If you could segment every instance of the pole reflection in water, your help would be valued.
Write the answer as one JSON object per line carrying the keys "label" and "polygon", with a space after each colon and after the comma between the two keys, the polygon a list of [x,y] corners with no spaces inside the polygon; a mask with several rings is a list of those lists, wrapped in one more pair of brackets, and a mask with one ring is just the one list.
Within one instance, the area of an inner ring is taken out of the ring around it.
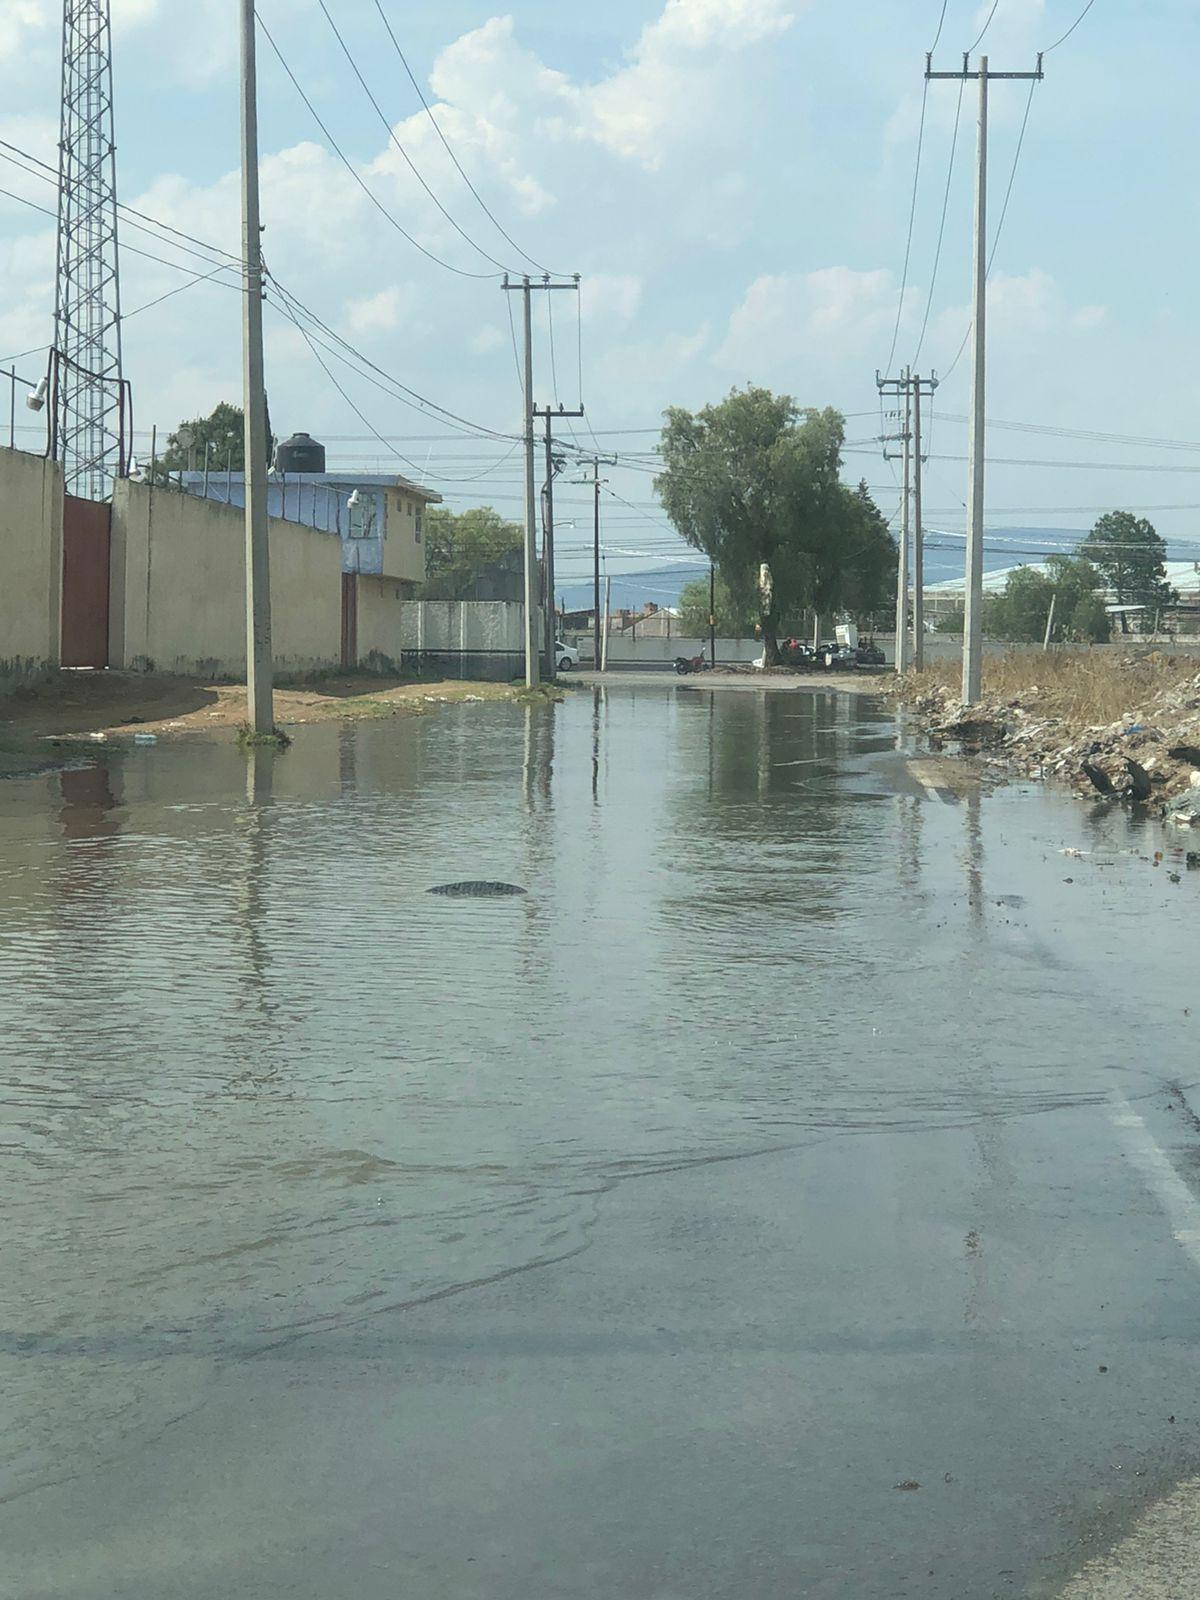
{"label": "pole reflection in water", "polygon": [[982,926],[985,920],[984,885],[983,865],[984,851],[981,810],[982,802],[979,786],[974,783],[969,789],[964,810],[965,824],[968,900],[973,922]]}

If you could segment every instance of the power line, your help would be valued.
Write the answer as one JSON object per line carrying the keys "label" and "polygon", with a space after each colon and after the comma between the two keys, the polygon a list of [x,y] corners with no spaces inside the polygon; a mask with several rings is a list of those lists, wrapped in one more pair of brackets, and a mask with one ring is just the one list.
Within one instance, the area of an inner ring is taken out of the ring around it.
{"label": "power line", "polygon": [[[985,282],[990,277],[1011,197],[1037,83],[1037,78],[1030,81],[1029,93],[1015,149],[1013,162],[1002,206],[985,271]],[[949,378],[962,356],[970,333],[970,325],[968,325],[955,357],[942,377],[942,383]]]}
{"label": "power line", "polygon": [[998,8],[999,0],[993,0],[993,4],[986,20],[980,32],[970,47],[967,53],[968,55],[976,49],[988,31]]}
{"label": "power line", "polygon": [[336,155],[358,186],[384,218],[418,251],[439,266],[456,275],[476,280],[488,280],[496,277],[497,273],[472,271],[454,265],[427,248],[409,233],[367,184],[335,139],[296,77],[260,14],[258,24],[287,76]]}
{"label": "power line", "polygon": [[374,0],[375,6],[408,77],[421,102],[422,106],[440,141],[463,180],[485,214],[505,240],[520,255],[543,273],[548,270],[518,245],[507,232],[487,205],[464,169],[433,113],[379,0]]}
{"label": "power line", "polygon": [[462,238],[486,260],[501,270],[505,270],[505,264],[493,256],[468,234],[445,207],[412,160],[371,90],[324,0],[318,0],[321,9],[359,84],[382,124],[389,139],[399,152],[413,175],[442,215]]}
{"label": "power line", "polygon": [[1057,48],[1071,35],[1084,19],[1094,4],[1096,0],[1087,0],[1087,3],[1076,20],[1059,39],[1045,49],[1042,54],[1048,53]]}
{"label": "power line", "polygon": [[[122,251],[136,255],[184,273],[192,273],[192,267],[168,259],[125,242],[121,246]],[[13,200],[57,221],[57,213],[13,191],[0,187],[0,195]],[[235,263],[222,263],[214,271],[235,270]],[[243,293],[241,284],[221,283],[217,286],[227,287]],[[191,283],[204,281],[205,276],[215,276],[215,272],[210,275],[193,275]]]}
{"label": "power line", "polygon": [[965,80],[960,81],[947,175],[929,293],[918,343],[912,359],[913,366],[918,361],[929,321],[935,290],[943,244],[956,152]]}

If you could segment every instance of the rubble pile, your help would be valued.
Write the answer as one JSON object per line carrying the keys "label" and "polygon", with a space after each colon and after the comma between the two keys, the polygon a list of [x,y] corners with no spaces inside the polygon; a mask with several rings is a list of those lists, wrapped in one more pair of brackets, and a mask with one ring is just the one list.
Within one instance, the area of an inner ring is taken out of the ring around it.
{"label": "rubble pile", "polygon": [[953,687],[934,687],[906,699],[907,706],[923,720],[935,749],[951,745],[980,759],[998,774],[1064,779],[1083,795],[1106,794],[1123,801],[1159,808],[1169,821],[1200,827],[1200,677],[1199,673],[1157,693],[1142,707],[1111,724],[1086,726],[1050,709],[1042,689],[1033,686],[1007,698],[986,696],[965,715]]}

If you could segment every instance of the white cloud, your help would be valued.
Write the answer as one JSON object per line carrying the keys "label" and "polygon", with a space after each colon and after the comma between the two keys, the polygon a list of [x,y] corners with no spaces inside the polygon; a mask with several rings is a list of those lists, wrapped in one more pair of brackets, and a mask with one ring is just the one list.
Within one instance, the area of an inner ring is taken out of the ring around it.
{"label": "white cloud", "polygon": [[346,323],[353,334],[372,334],[391,331],[397,328],[408,308],[409,298],[395,285],[370,296],[348,300],[346,308]]}
{"label": "white cloud", "polygon": [[51,18],[48,0],[4,0],[0,7],[0,62],[6,62],[16,57],[27,47],[30,35],[38,35],[48,30]]}
{"label": "white cloud", "polygon": [[[895,322],[897,288],[892,272],[881,269],[863,271],[834,265],[806,273],[764,275],[755,280],[730,318],[728,332],[716,355],[716,364],[741,378],[755,374],[757,382],[784,379],[792,383],[814,371],[824,372],[836,364],[876,362],[887,348]],[[915,303],[911,290],[906,299],[906,311]]]}
{"label": "white cloud", "polygon": [[581,292],[581,313],[585,325],[597,323],[628,323],[635,317],[641,304],[642,282],[637,276],[625,274],[595,274],[589,276]]}
{"label": "white cloud", "polygon": [[666,148],[713,118],[713,109],[721,103],[715,86],[729,56],[788,30],[794,19],[782,0],[669,0],[660,16],[644,29],[627,66],[593,87],[584,95],[584,127],[602,144],[653,169],[661,164]]}

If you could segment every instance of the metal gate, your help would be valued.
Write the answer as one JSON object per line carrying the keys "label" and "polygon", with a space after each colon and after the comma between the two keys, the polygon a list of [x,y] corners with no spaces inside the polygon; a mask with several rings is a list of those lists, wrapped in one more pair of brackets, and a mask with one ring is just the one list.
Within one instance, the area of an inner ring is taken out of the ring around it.
{"label": "metal gate", "polygon": [[343,668],[352,669],[358,666],[358,606],[357,573],[343,571],[341,584],[341,663]]}
{"label": "metal gate", "polygon": [[68,494],[64,496],[61,633],[61,662],[64,667],[107,668],[108,658],[111,505],[84,499]]}

